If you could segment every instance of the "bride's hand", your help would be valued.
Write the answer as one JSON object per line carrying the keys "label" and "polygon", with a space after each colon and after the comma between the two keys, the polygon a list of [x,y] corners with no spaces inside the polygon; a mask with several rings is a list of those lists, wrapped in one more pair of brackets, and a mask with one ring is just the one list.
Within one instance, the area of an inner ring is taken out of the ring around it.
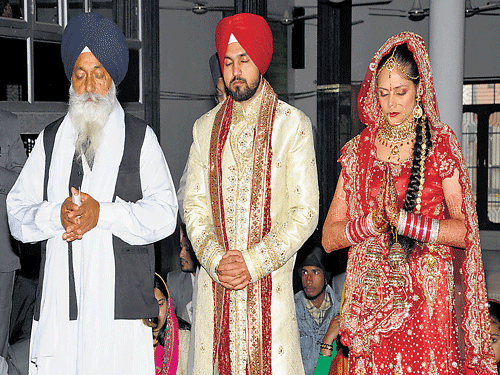
{"label": "bride's hand", "polygon": [[385,218],[391,226],[396,227],[398,226],[398,223],[400,214],[400,210],[398,194],[393,181],[389,168],[388,168],[386,172],[384,181],[383,182],[383,199],[384,214]]}
{"label": "bride's hand", "polygon": [[372,213],[372,221],[376,230],[380,233],[384,233],[387,229],[388,223],[385,217],[384,205],[383,201],[385,176],[384,177],[381,186],[377,194],[376,205],[375,209]]}

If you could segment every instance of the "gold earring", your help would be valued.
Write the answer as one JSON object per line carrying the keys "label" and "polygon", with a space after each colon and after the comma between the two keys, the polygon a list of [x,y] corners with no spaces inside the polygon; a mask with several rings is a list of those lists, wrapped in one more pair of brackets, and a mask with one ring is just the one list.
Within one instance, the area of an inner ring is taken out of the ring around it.
{"label": "gold earring", "polygon": [[416,119],[420,119],[423,115],[423,110],[420,104],[421,100],[421,89],[420,85],[417,89],[416,104],[413,110],[413,117]]}
{"label": "gold earring", "polygon": [[420,119],[423,115],[423,110],[419,103],[420,102],[417,102],[413,110],[413,117],[416,119]]}

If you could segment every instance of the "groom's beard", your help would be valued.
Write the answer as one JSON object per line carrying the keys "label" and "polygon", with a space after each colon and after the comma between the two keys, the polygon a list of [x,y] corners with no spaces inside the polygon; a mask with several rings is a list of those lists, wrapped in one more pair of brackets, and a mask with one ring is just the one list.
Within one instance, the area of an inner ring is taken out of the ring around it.
{"label": "groom's beard", "polygon": [[79,161],[84,155],[90,167],[93,167],[94,160],[102,140],[102,132],[109,118],[109,116],[117,104],[116,91],[114,81],[106,96],[95,93],[84,93],[80,95],[76,94],[71,84],[69,92],[69,115],[77,133],[77,138],[75,143],[75,147]]}

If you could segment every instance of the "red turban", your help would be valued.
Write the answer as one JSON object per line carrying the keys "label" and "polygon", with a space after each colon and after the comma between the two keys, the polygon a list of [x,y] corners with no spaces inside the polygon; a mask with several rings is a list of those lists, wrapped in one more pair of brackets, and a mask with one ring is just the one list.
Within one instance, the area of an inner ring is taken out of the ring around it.
{"label": "red turban", "polygon": [[263,17],[254,14],[246,13],[240,13],[235,15],[224,18],[219,22],[216,29],[215,37],[216,49],[218,54],[222,73],[224,70],[224,60],[231,34],[233,34],[242,47],[255,64],[263,76],[271,63],[273,51],[273,42],[272,33],[269,26]]}

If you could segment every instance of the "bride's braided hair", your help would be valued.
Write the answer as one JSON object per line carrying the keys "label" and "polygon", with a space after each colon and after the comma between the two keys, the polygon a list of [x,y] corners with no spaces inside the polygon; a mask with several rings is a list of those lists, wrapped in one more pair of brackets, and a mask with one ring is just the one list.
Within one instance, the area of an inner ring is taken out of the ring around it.
{"label": "bride's braided hair", "polygon": [[[425,137],[426,143],[425,158],[427,155],[432,145],[430,127],[425,114],[417,120],[415,126],[416,138],[413,151],[413,160],[410,178],[403,207],[406,212],[413,212],[416,205],[417,194],[419,189],[421,175],[420,162],[422,158],[423,130],[425,126]],[[417,86],[420,81],[418,67],[413,57],[413,53],[408,48],[407,44],[402,44],[393,48],[389,53],[382,58],[378,65],[377,74],[384,66],[389,58],[394,58],[396,64],[400,71]],[[416,244],[416,240],[402,235],[398,235],[398,240],[405,252],[408,258],[411,254]],[[389,247],[395,242],[392,230],[389,240]],[[423,109],[422,103],[419,103]]]}

